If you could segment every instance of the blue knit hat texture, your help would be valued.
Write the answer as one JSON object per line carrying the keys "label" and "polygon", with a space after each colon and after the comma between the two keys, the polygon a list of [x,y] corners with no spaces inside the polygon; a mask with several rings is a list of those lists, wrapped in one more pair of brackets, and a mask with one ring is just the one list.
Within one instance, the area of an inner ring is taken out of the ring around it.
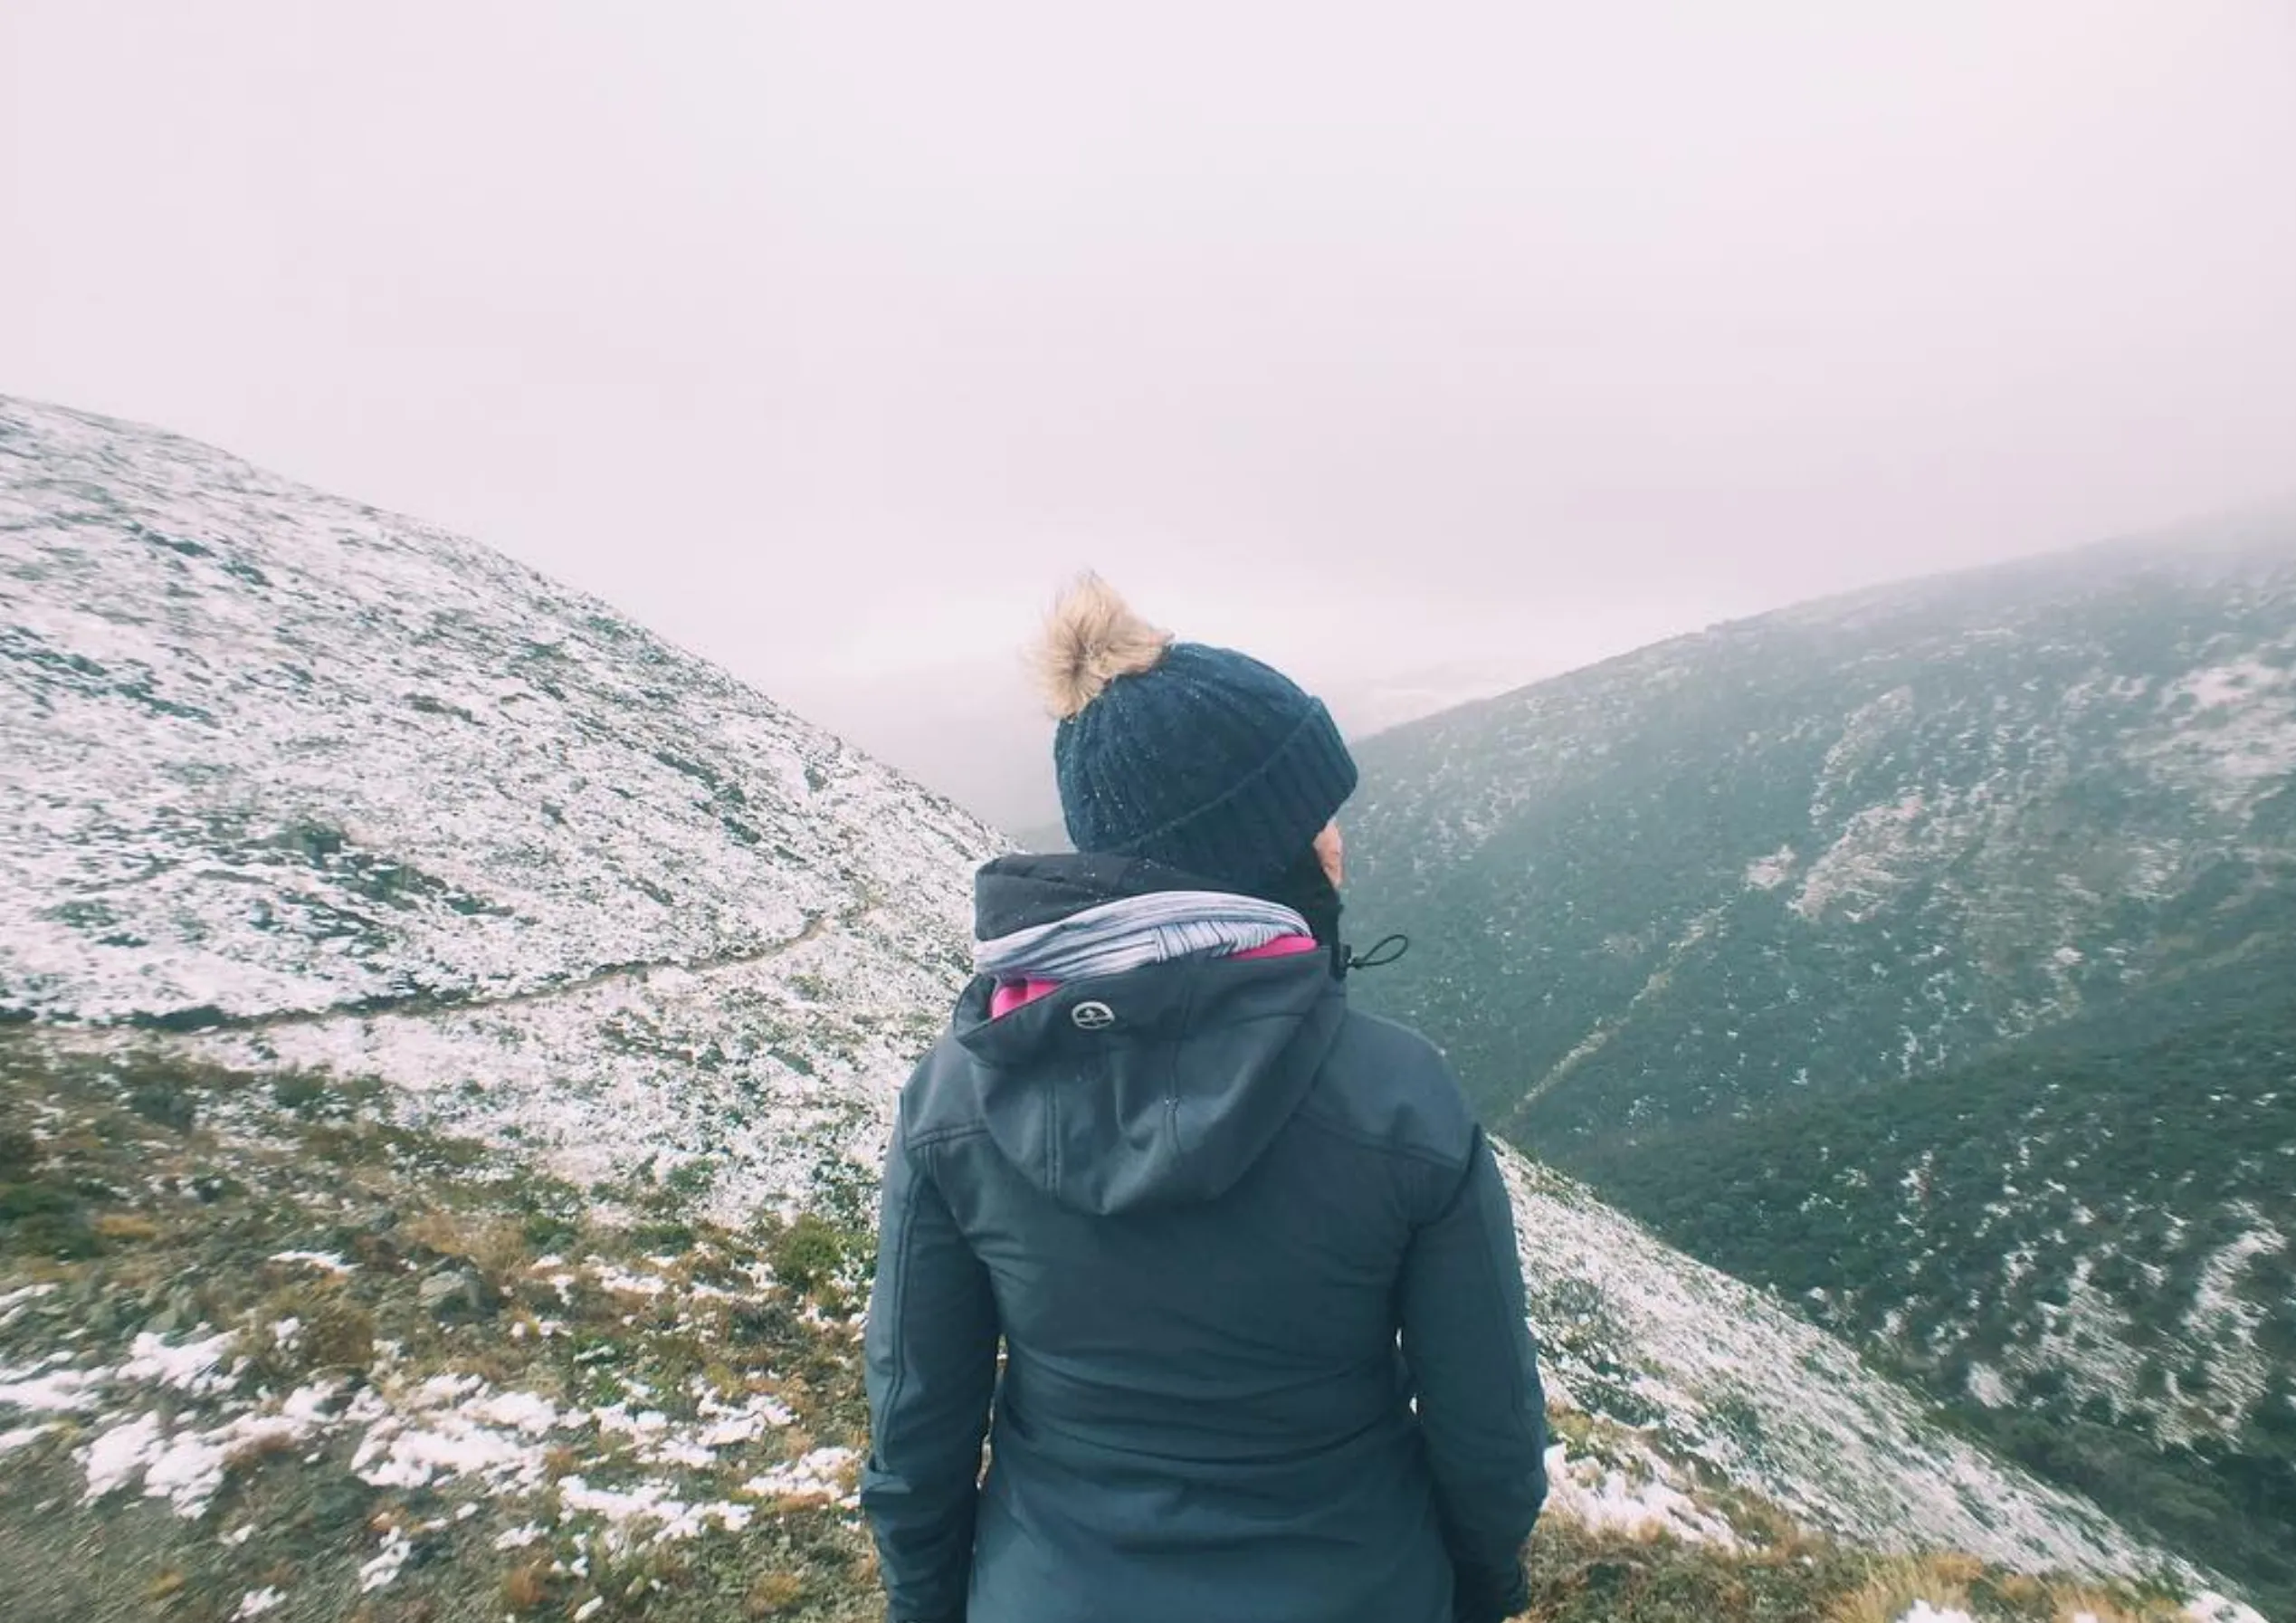
{"label": "blue knit hat texture", "polygon": [[1297,864],[1358,784],[1358,769],[1327,707],[1273,668],[1238,652],[1197,644],[1174,643],[1151,667],[1115,675],[1077,711],[1060,722],[1054,742],[1056,773],[1068,835],[1079,851],[1139,856],[1240,888],[1265,883]]}

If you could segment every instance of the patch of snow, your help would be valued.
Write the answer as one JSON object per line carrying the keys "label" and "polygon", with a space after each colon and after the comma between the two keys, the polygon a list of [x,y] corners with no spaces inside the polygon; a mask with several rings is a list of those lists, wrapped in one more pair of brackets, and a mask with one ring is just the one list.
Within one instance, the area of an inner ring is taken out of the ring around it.
{"label": "patch of snow", "polygon": [[352,1472],[372,1485],[407,1488],[426,1486],[440,1479],[466,1476],[538,1486],[544,1471],[543,1450],[517,1432],[490,1428],[462,1412],[433,1413],[421,1421],[396,1414],[376,1422],[360,1444],[352,1462]]}
{"label": "patch of snow", "polygon": [[81,1461],[88,1480],[84,1496],[91,1501],[125,1488],[141,1473],[145,1497],[167,1499],[177,1514],[189,1518],[203,1514],[219,1489],[233,1461],[249,1453],[294,1443],[309,1436],[319,1422],[314,1410],[294,1414],[245,1414],[206,1430],[186,1426],[169,1432],[156,1415],[143,1414],[100,1435],[81,1452]]}
{"label": "patch of snow", "polygon": [[2268,1308],[2244,1297],[2238,1284],[2253,1258],[2279,1254],[2291,1243],[2253,1205],[2241,1201],[2231,1209],[2254,1226],[2208,1256],[2196,1285],[2193,1303],[2178,1325],[2179,1335],[2207,1361],[2212,1400],[2236,1415],[2262,1400],[2270,1384],[2272,1362],[2258,1341],[2270,1314]]}
{"label": "patch of snow", "polygon": [[1973,1362],[1969,1367],[1963,1387],[1968,1397],[1985,1408],[1999,1408],[2012,1402],[2014,1395],[2002,1374],[1983,1362]]}
{"label": "patch of snow", "polygon": [[78,1370],[65,1369],[41,1375],[31,1370],[0,1372],[0,1406],[46,1413],[80,1413],[96,1408],[96,1392],[112,1379],[113,1371],[105,1369]]}
{"label": "patch of snow", "polygon": [[504,1427],[532,1435],[546,1432],[567,1423],[549,1401],[530,1392],[504,1391],[468,1404],[466,1411],[472,1418],[487,1425]]}
{"label": "patch of snow", "polygon": [[781,1428],[794,1424],[796,1417],[791,1410],[770,1396],[754,1395],[739,1408],[725,1405],[705,1396],[699,1404],[700,1415],[707,1424],[697,1439],[703,1448],[718,1449],[755,1441],[768,1428]]}
{"label": "patch of snow", "polygon": [[1596,1459],[1568,1459],[1566,1446],[1558,1443],[1548,1449],[1545,1461],[1549,1483],[1548,1509],[1591,1530],[1615,1530],[1631,1534],[1662,1532],[1687,1541],[1736,1548],[1739,1541],[1725,1520],[1701,1509],[1691,1496],[1653,1475],[1641,1478]]}
{"label": "patch of snow", "polygon": [[1976,1623],[1975,1619],[1967,1613],[1957,1609],[1937,1609],[1925,1599],[1917,1599],[1911,1608],[1901,1616],[1896,1623]]}
{"label": "patch of snow", "polygon": [[340,1275],[352,1273],[354,1266],[334,1254],[303,1250],[289,1250],[272,1254],[269,1260],[275,1262],[304,1265],[329,1273]]}
{"label": "patch of snow", "polygon": [[109,1430],[93,1439],[81,1453],[81,1464],[87,1478],[84,1498],[91,1502],[124,1486],[138,1474],[158,1452],[162,1437],[160,1424],[156,1415],[140,1415]]}
{"label": "patch of snow", "polygon": [[0,1322],[5,1322],[5,1316],[11,1316],[24,1304],[53,1293],[58,1287],[52,1283],[37,1283],[0,1294]]}
{"label": "patch of snow", "polygon": [[2192,671],[2163,690],[2156,702],[2166,721],[2158,737],[2135,753],[2158,776],[2203,794],[2221,811],[2238,816],[2296,774],[2296,669],[2282,669],[2253,657]]}
{"label": "patch of snow", "polygon": [[329,1418],[327,1408],[339,1396],[345,1383],[339,1378],[327,1380],[297,1389],[281,1404],[281,1416],[300,1427],[314,1427]]}
{"label": "patch of snow", "polygon": [[638,1294],[649,1297],[660,1296],[668,1287],[667,1282],[659,1276],[636,1274],[614,1265],[599,1265],[594,1270],[594,1277],[600,1287],[610,1292]]}
{"label": "patch of snow", "polygon": [[1791,845],[1782,845],[1774,852],[1748,864],[1744,873],[1743,883],[1747,888],[1767,892],[1777,888],[1791,877],[1797,856]]}
{"label": "patch of snow", "polygon": [[[364,1480],[377,1486],[418,1487],[457,1478],[474,1478],[500,1489],[534,1490],[544,1481],[548,1437],[554,1432],[594,1424],[601,1437],[624,1439],[638,1463],[702,1469],[717,1464],[717,1449],[755,1440],[767,1425],[786,1425],[794,1417],[769,1398],[754,1399],[738,1409],[719,1406],[692,1422],[677,1421],[660,1409],[633,1410],[625,1401],[589,1411],[562,1410],[535,1393],[490,1390],[474,1377],[433,1377],[376,1414],[354,1456],[351,1468]],[[657,1500],[668,1492],[654,1485]]]}
{"label": "patch of snow", "polygon": [[691,1504],[677,1497],[668,1484],[650,1481],[626,1490],[595,1489],[581,1476],[567,1476],[558,1483],[562,1520],[571,1521],[581,1515],[604,1521],[611,1538],[618,1542],[656,1543],[693,1539],[713,1526],[733,1533],[746,1530],[755,1516],[754,1506],[726,1502]]}
{"label": "patch of snow", "polygon": [[777,1466],[745,1483],[743,1492],[767,1501],[819,1501],[848,1508],[858,1503],[853,1485],[860,1457],[853,1449],[834,1446],[816,1449],[794,1461]]}
{"label": "patch of snow", "polygon": [[129,1360],[118,1371],[121,1379],[161,1385],[195,1397],[210,1395],[228,1388],[230,1379],[215,1372],[236,1338],[227,1332],[205,1340],[172,1345],[152,1332],[138,1333],[131,1346]]}
{"label": "patch of snow", "polygon": [[510,1551],[529,1548],[545,1536],[543,1529],[533,1523],[527,1523],[505,1531],[494,1540],[493,1548],[499,1551]]}
{"label": "patch of snow", "polygon": [[147,1463],[143,1488],[147,1497],[166,1498],[180,1514],[189,1517],[201,1513],[221,1488],[233,1449],[216,1436],[196,1432],[176,1433]]}
{"label": "patch of snow", "polygon": [[275,1587],[267,1587],[262,1590],[246,1592],[233,1616],[234,1621],[257,1618],[272,1610],[281,1604],[284,1599],[283,1592]]}
{"label": "patch of snow", "polygon": [[55,1428],[52,1425],[43,1424],[0,1431],[0,1459],[7,1456],[39,1440]]}
{"label": "patch of snow", "polygon": [[1924,846],[1921,823],[1929,807],[1923,795],[1907,792],[1892,801],[1863,808],[1848,818],[1834,843],[1812,864],[1789,907],[1805,920],[1815,921],[1835,910],[1853,923],[1869,918],[1909,883],[1918,868],[1915,859]]}
{"label": "patch of snow", "polygon": [[482,1391],[485,1386],[484,1379],[475,1374],[443,1373],[427,1378],[410,1395],[410,1402],[418,1407],[433,1408],[453,1403]]}
{"label": "patch of snow", "polygon": [[360,1567],[359,1586],[361,1593],[367,1593],[388,1586],[395,1581],[412,1549],[412,1543],[403,1528],[392,1527],[386,1532],[381,1551]]}

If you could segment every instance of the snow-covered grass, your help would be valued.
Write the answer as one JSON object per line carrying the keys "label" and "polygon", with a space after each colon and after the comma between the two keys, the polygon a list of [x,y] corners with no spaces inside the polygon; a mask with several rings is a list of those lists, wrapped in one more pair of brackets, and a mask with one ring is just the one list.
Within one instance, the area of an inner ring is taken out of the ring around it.
{"label": "snow-covered grass", "polygon": [[[16,1313],[0,1330],[0,1446],[25,1494],[0,1515],[0,1538],[23,1539],[52,1523],[64,1570],[91,1524],[117,1531],[139,1505],[161,1519],[133,1523],[157,1572],[192,1586],[218,1618],[348,1616],[326,1598],[491,1584],[506,1559],[567,1611],[598,1599],[624,1616],[634,1583],[677,1589],[705,1616],[740,1610],[742,1568],[805,1551],[821,1573],[859,1568],[866,1543],[853,1513],[861,1414],[856,1332],[839,1279],[823,1276],[811,1298],[775,1276],[776,1218],[741,1232],[711,1225],[696,1189],[634,1191],[627,1227],[588,1222],[565,1185],[505,1175],[404,1131],[281,1112],[258,1133],[206,1093],[205,1124],[180,1131],[115,1108],[119,1083],[101,1062],[62,1060],[32,1076],[11,1048],[0,1106],[18,1111],[36,1086],[70,1184],[132,1188],[138,1222],[107,1226],[118,1238],[24,1284],[0,1246],[0,1285]],[[732,1590],[676,1580],[682,1551],[702,1551]],[[324,1537],[311,1532],[311,1505],[357,1504],[359,1515]],[[173,1328],[120,1324],[113,1304],[156,1303]],[[481,1284],[433,1302],[424,1282],[476,1273]],[[860,1616],[866,1585],[850,1582],[851,1597],[819,1615]],[[176,1175],[196,1166],[205,1195]]]}
{"label": "snow-covered grass", "polygon": [[[792,1209],[816,1202],[825,1187],[873,1180],[876,1154],[899,1084],[936,1030],[921,1012],[948,1001],[953,985],[865,930],[824,931],[774,960],[708,969],[642,972],[513,1007],[327,1017],[262,1031],[184,1038],[186,1050],[227,1064],[381,1079],[393,1119],[424,1131],[471,1137],[532,1159],[579,1187],[687,1166],[710,1180],[706,1208],[729,1220],[767,1204]],[[811,988],[863,988],[874,993],[815,1001]]]}
{"label": "snow-covered grass", "polygon": [[[291,1543],[298,1564],[333,1570],[341,1593],[388,1598],[511,1574],[563,1615],[602,1599],[601,1617],[640,1585],[662,1617],[707,1601],[727,1616],[743,1598],[694,1580],[755,1548],[753,1583],[831,1597],[826,1616],[862,1616],[868,1599],[852,1491],[862,1442],[857,1343],[834,1278],[805,1302],[775,1278],[776,1222],[744,1231],[712,1224],[699,1184],[626,1185],[607,1226],[575,1189],[494,1152],[389,1124],[376,1096],[309,1112],[264,1104],[266,1091],[200,1070],[148,1116],[119,1106],[131,1084],[105,1059],[68,1056],[28,1072],[19,1053],[5,1108],[43,1116],[43,1167],[73,1186],[111,1186],[137,1216],[92,1255],[23,1282],[0,1273],[17,1317],[0,1328],[5,1427],[57,1507],[113,1526],[129,1506],[148,1505],[184,1532],[161,1560],[193,1571],[225,1616],[247,1595],[279,1588],[281,1616],[305,1615],[323,1580],[268,1578]],[[1813,1359],[1830,1343],[1680,1258],[1510,1157],[1558,1409],[1553,1500],[1539,1557],[1557,1618],[1576,1619],[1586,1573],[1627,1563],[1663,1592],[1833,1594],[1853,1583],[1855,1558],[1823,1539],[1829,1523],[1861,1536],[1886,1517],[1895,1540],[1929,1508],[1903,1495],[1937,1464],[1918,1427],[1875,1399],[1891,1389]],[[456,1270],[482,1274],[492,1305],[438,1320],[420,1287]],[[80,1321],[131,1288],[141,1313],[167,1310],[176,1322],[91,1336]],[[357,1494],[361,1519],[319,1548],[300,1532],[307,1504]],[[1997,1511],[2045,1524],[2054,1509],[2000,1474],[1970,1479]],[[1715,1483],[1817,1501],[1834,1518],[1786,1515]],[[1778,1421],[1797,1408],[1844,1461],[1824,1468],[1796,1451],[1817,1443]],[[186,1300],[127,1282],[156,1276],[199,1281]],[[159,1083],[147,1063],[128,1074],[146,1101]],[[2005,1551],[2020,1566],[2046,1560],[2029,1540]]]}
{"label": "snow-covered grass", "polygon": [[[692,1537],[710,1523],[746,1525],[756,1506],[690,1505],[677,1495],[688,1472],[728,1477],[801,1431],[795,1410],[762,1390],[727,1402],[700,1377],[681,1404],[682,1418],[654,1408],[634,1411],[629,1400],[566,1408],[533,1389],[496,1386],[476,1372],[414,1374],[403,1351],[388,1347],[357,1379],[323,1378],[281,1394],[262,1385],[230,1332],[175,1341],[139,1334],[124,1361],[77,1370],[73,1384],[14,1385],[0,1401],[26,1415],[53,1419],[73,1413],[89,1439],[72,1451],[87,1502],[139,1493],[193,1520],[205,1516],[233,1468],[254,1457],[334,1439],[347,1448],[349,1475],[376,1489],[472,1489],[496,1498],[531,1499],[555,1480],[563,1520],[589,1515],[620,1536],[654,1540]],[[748,1476],[735,1492],[784,1508],[795,1500],[851,1510],[855,1452],[845,1446],[815,1446]],[[639,1474],[627,1486],[600,1488],[557,1465],[559,1456],[586,1458],[618,1475]]]}
{"label": "snow-covered grass", "polygon": [[799,1459],[776,1467],[744,1485],[746,1492],[769,1502],[805,1502],[851,1504],[860,1457],[853,1449],[834,1446],[814,1450]]}
{"label": "snow-covered grass", "polygon": [[1591,1457],[1572,1457],[1566,1443],[1549,1448],[1546,1461],[1549,1485],[1548,1512],[1596,1530],[1614,1530],[1635,1535],[1659,1534],[1735,1550],[1741,1542],[1725,1516],[1666,1479],[1653,1456],[1629,1456],[1629,1464]]}

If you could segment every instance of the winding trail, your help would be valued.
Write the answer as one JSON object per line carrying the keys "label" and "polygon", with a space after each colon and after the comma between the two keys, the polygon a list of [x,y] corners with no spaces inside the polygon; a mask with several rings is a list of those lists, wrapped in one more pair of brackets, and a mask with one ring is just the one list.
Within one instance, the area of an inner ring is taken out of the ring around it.
{"label": "winding trail", "polygon": [[632,981],[665,970],[703,974],[758,964],[786,955],[836,930],[853,930],[878,909],[875,901],[862,901],[837,913],[813,913],[796,934],[738,952],[694,960],[672,959],[634,961],[604,966],[567,979],[494,996],[460,996],[426,990],[310,1008],[264,1014],[233,1014],[205,1007],[135,1017],[114,1024],[73,1026],[45,1022],[29,1023],[47,1038],[93,1038],[129,1030],[178,1036],[252,1035],[348,1020],[424,1017],[516,1008],[580,995],[604,986]]}

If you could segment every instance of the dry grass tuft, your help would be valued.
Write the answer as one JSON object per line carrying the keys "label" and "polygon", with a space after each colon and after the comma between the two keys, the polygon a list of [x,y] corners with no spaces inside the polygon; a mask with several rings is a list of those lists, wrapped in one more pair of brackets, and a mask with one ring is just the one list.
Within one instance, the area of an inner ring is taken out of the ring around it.
{"label": "dry grass tuft", "polygon": [[149,1217],[136,1213],[118,1212],[100,1215],[93,1218],[91,1227],[97,1236],[108,1241],[126,1243],[152,1241],[160,1237],[163,1232],[159,1225]]}
{"label": "dry grass tuft", "polygon": [[805,1583],[796,1574],[785,1571],[769,1571],[759,1575],[749,1587],[744,1604],[745,1616],[754,1620],[782,1616],[796,1609],[804,1599]]}
{"label": "dry grass tuft", "polygon": [[522,1224],[507,1217],[433,1209],[413,1216],[400,1226],[401,1237],[438,1255],[468,1262],[500,1287],[507,1288],[515,1284],[532,1260]]}
{"label": "dry grass tuft", "polygon": [[551,1597],[551,1577],[549,1561],[535,1561],[512,1569],[503,1576],[500,1589],[500,1597],[504,1609],[513,1614],[533,1612],[547,1604]]}

